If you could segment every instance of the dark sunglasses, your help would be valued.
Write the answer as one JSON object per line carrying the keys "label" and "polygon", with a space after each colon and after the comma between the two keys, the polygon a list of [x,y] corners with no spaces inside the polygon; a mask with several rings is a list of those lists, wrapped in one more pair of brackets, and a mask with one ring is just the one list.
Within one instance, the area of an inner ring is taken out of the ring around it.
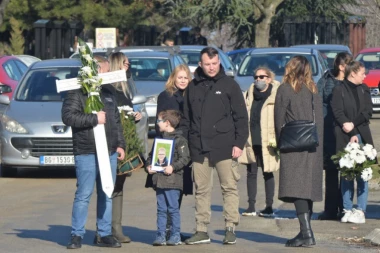
{"label": "dark sunglasses", "polygon": [[126,66],[130,66],[132,64],[128,62],[123,62],[123,65]]}
{"label": "dark sunglasses", "polygon": [[256,76],[255,74],[254,78],[255,80],[259,78],[261,79],[265,79],[264,78],[269,76],[265,75],[262,75]]}

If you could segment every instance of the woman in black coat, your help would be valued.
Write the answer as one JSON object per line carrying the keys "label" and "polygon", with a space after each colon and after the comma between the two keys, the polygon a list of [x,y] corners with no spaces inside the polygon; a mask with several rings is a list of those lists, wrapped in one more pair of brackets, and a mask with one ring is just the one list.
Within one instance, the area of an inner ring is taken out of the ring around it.
{"label": "woman in black coat", "polygon": [[[345,72],[345,80],[339,85],[334,88],[331,102],[331,106],[334,117],[336,142],[336,152],[341,151],[346,147],[349,142],[353,142],[373,145],[373,141],[369,125],[369,120],[372,115],[372,102],[369,88],[363,82],[365,76],[365,67],[360,61],[352,61],[346,65]],[[354,181],[341,177],[341,189],[343,201],[344,215],[340,222],[365,223],[365,215],[368,193],[368,183],[359,176],[356,178],[357,184],[357,191],[358,207],[353,209]]]}
{"label": "woman in black coat", "polygon": [[317,84],[319,95],[321,96],[323,105],[324,127],[324,141],[323,152],[325,176],[325,195],[324,212],[318,216],[318,220],[334,220],[338,219],[343,211],[343,203],[340,188],[339,171],[331,159],[331,156],[336,153],[336,142],[334,132],[333,113],[330,104],[332,96],[332,89],[343,82],[345,66],[353,59],[352,55],[346,52],[342,52],[337,54],[334,60],[333,69],[326,71]]}

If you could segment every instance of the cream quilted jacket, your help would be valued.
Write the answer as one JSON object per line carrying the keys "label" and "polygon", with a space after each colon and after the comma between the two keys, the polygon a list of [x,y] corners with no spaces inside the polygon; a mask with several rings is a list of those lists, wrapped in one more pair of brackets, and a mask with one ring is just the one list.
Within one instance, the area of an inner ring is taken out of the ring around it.
{"label": "cream quilted jacket", "polygon": [[[264,104],[261,111],[261,121],[260,121],[262,137],[262,154],[263,152],[264,170],[266,172],[273,172],[279,170],[279,160],[276,155],[272,148],[269,147],[269,141],[274,141],[276,140],[274,124],[274,106],[277,90],[280,84],[277,80],[273,80],[271,84],[272,84],[272,88],[271,95],[267,99]],[[249,136],[245,145],[242,156],[239,158],[239,162],[243,164],[249,164],[255,162],[254,153],[252,147],[251,133],[249,131]],[[254,100],[253,91],[254,93],[254,82],[248,90],[243,94],[245,99],[249,119],[250,121],[250,113],[252,104]]]}

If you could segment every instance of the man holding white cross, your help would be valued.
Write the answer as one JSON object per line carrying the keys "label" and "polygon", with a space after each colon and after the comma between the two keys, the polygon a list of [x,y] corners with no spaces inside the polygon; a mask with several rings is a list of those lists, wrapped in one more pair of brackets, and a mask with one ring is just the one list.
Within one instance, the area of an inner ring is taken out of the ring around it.
{"label": "man holding white cross", "polygon": [[[66,125],[71,126],[73,137],[73,147],[75,159],[77,182],[77,188],[73,205],[72,214],[72,225],[71,238],[67,248],[70,249],[76,249],[81,247],[81,242],[85,233],[85,224],[87,219],[89,202],[96,182],[97,194],[97,231],[100,238],[94,241],[95,245],[103,247],[121,247],[121,245],[112,235],[111,227],[112,217],[112,200],[103,190],[100,176],[98,159],[93,128],[100,124],[104,124],[113,181],[114,183],[116,177],[117,159],[124,159],[125,141],[122,132],[122,128],[117,104],[112,92],[113,86],[109,84],[102,85],[102,91],[100,97],[104,105],[103,109],[95,114],[88,114],[84,112],[85,104],[88,95],[83,93],[82,89],[69,90],[62,106],[62,120]],[[102,67],[108,67],[99,64],[99,73],[102,73]]]}

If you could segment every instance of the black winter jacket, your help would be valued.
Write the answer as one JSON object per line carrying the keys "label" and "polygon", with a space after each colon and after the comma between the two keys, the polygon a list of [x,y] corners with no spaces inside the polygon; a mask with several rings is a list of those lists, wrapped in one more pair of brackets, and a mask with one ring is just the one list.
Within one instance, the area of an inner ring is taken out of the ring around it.
{"label": "black winter jacket", "polygon": [[[182,135],[182,131],[178,130],[173,131],[175,132],[167,133],[168,132],[163,133],[163,139],[174,139],[174,152],[172,160],[170,164],[173,168],[173,173],[170,175],[166,175],[163,173],[157,173],[153,174],[153,187],[154,189],[158,188],[163,189],[176,189],[183,190],[183,171],[190,161],[190,155],[187,141]],[[151,151],[147,160],[147,164],[152,165],[152,153]]]}
{"label": "black winter jacket", "polygon": [[332,95],[334,87],[341,84],[343,82],[336,79],[331,70],[327,70],[318,82],[317,85],[319,94],[322,99],[323,106],[324,126],[324,145],[323,149],[324,155],[323,154],[324,160],[324,169],[332,169],[336,170],[336,166],[332,160],[331,161],[331,156],[336,153],[336,140],[334,132],[334,119],[331,104]]}
{"label": "black winter jacket", "polygon": [[[87,154],[91,154],[96,153],[95,139],[94,138],[93,127],[98,124],[96,114],[88,114],[84,113],[85,103],[87,95],[83,93],[81,89],[68,91],[68,92],[62,106],[62,111],[61,109],[63,123],[72,127],[73,143],[73,147],[74,155]],[[115,152],[118,147],[125,149],[126,144],[122,133],[122,129],[119,112],[118,110],[116,101],[113,94],[113,86],[107,84],[102,86],[101,99],[104,104],[103,112],[104,110],[106,113],[106,121],[105,128],[108,147],[108,152]]]}
{"label": "black winter jacket", "polygon": [[[369,88],[364,84],[357,86],[355,90],[357,93],[359,101],[359,109],[357,106],[352,89],[350,88],[347,80],[344,80],[342,83],[334,88],[331,103],[331,107],[334,115],[336,143],[336,152],[340,151],[346,147],[349,142],[351,137],[356,134],[360,134],[364,143],[373,145],[373,141],[369,125],[370,124],[369,120],[372,115],[372,107],[373,107]],[[342,129],[343,124],[347,122],[354,122],[354,128],[350,133],[345,133]]]}
{"label": "black winter jacket", "polygon": [[238,84],[230,77],[227,77],[222,66],[220,66],[220,70],[216,76],[211,78],[205,75],[202,68],[198,67],[195,72],[195,77],[190,83],[185,91],[184,108],[184,117],[181,123],[183,125],[181,128],[184,132],[184,136],[188,138],[190,151],[193,162],[202,163],[206,154],[210,160],[211,164],[215,164],[221,160],[231,159],[233,145],[243,149],[248,137],[248,116],[242,92]]}
{"label": "black winter jacket", "polygon": [[[172,95],[171,96],[169,92],[165,90],[159,94],[157,101],[157,107],[156,118],[158,118],[158,114],[162,111],[167,110],[176,110],[180,112],[182,117],[183,109],[183,102],[184,100],[183,95],[183,91],[179,90],[178,90]],[[158,125],[156,123],[155,127],[156,131],[156,134],[161,136]]]}

